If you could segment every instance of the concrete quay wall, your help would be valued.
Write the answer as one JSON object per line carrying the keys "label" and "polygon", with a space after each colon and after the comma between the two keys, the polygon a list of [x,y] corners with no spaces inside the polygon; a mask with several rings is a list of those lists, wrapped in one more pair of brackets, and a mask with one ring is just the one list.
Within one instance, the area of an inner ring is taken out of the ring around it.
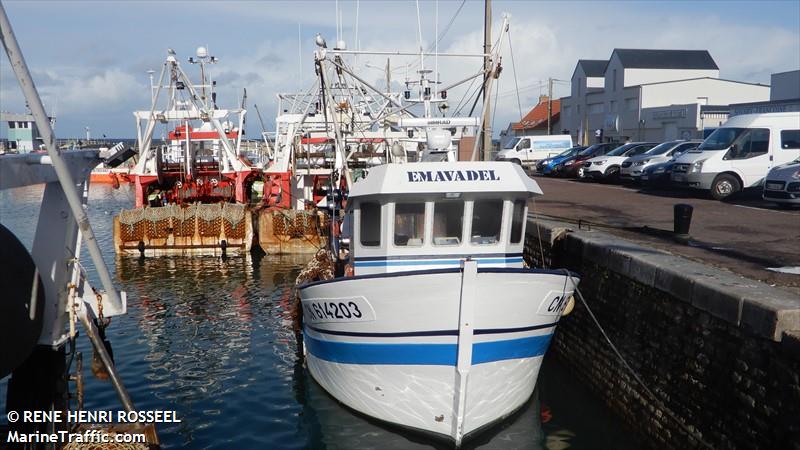
{"label": "concrete quay wall", "polygon": [[752,448],[800,450],[800,299],[791,293],[693,261],[639,245],[602,232],[574,230],[573,225],[543,220],[529,220],[526,234],[525,257],[529,265],[571,269],[581,274],[580,290],[608,336],[658,399],[651,398],[622,365],[578,299],[571,315],[561,318],[548,353],[565,364],[652,448]]}

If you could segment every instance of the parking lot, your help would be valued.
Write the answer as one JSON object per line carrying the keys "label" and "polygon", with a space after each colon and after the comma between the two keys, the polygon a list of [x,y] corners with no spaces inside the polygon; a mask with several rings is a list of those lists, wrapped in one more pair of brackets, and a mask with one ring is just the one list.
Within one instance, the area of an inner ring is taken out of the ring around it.
{"label": "parking lot", "polygon": [[[800,266],[800,209],[782,210],[762,200],[759,192],[745,192],[723,202],[710,199],[707,194],[679,189],[643,190],[635,186],[591,182],[534,175],[545,195],[538,198],[531,212],[545,217],[572,222],[575,227],[598,229],[692,259],[705,262],[745,276],[783,287],[800,294],[800,274],[774,271],[768,268],[796,271]],[[673,221],[673,204],[687,203],[694,208],[688,244],[676,242],[672,237]]]}

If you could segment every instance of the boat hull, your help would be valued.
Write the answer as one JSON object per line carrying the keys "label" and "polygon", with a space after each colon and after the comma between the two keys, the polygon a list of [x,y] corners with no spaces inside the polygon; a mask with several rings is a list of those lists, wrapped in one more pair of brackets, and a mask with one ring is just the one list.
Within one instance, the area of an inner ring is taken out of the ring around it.
{"label": "boat hull", "polygon": [[[564,272],[483,268],[474,270],[446,269],[345,278],[304,286],[300,291],[303,309],[305,349],[308,369],[315,380],[335,398],[355,410],[384,421],[447,436],[459,444],[465,435],[487,426],[517,410],[532,395],[543,357],[561,314],[573,290],[573,284]],[[337,304],[339,311],[332,311],[332,304]]]}

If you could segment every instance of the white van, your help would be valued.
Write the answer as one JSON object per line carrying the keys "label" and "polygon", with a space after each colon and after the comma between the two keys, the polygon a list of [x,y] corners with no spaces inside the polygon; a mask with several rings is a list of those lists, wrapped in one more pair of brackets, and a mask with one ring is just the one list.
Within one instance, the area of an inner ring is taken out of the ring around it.
{"label": "white van", "polygon": [[679,157],[673,167],[671,180],[678,185],[710,191],[713,198],[720,200],[745,188],[760,186],[768,172],[773,167],[793,160],[800,156],[800,112],[753,114],[734,116],[713,132],[694,150],[690,150]]}
{"label": "white van", "polygon": [[519,164],[529,165],[534,164],[540,160],[555,156],[572,147],[573,147],[571,135],[544,135],[540,136],[519,136],[509,139],[501,150],[497,154],[495,159],[499,161],[510,161]]}

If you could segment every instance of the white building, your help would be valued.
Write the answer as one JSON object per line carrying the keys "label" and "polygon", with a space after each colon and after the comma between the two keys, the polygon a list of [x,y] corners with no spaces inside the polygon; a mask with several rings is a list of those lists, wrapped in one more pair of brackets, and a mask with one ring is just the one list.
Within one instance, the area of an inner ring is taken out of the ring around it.
{"label": "white building", "polygon": [[795,112],[800,111],[800,70],[795,70],[786,72],[776,73],[771,75],[771,88],[769,101],[734,104],[731,105],[731,116],[743,114],[775,112]]}
{"label": "white building", "polygon": [[[768,100],[770,91],[769,86],[719,79],[719,68],[709,53],[704,50],[667,50],[615,49],[600,72],[601,60],[579,60],[572,78],[572,96],[562,98],[561,122],[563,128],[567,129],[577,142],[594,142],[597,130],[602,130],[603,141],[647,140],[660,141],[678,138],[702,138],[704,128],[719,126],[703,114],[703,106]],[[717,120],[721,109],[712,107]]]}

